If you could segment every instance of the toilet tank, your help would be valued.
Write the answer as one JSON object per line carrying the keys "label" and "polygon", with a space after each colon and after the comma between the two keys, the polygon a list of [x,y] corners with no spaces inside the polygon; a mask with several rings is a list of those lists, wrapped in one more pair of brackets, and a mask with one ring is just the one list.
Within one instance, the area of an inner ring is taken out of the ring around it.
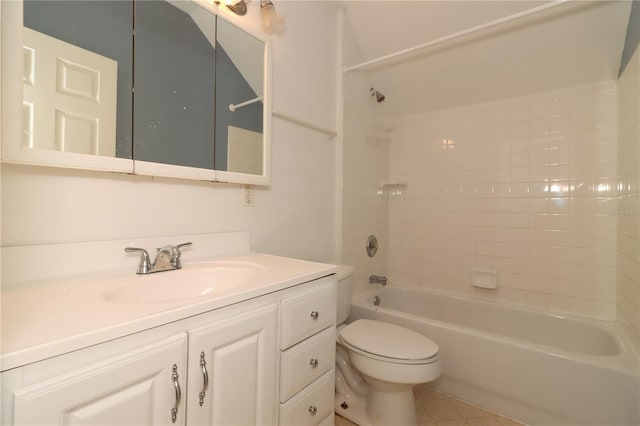
{"label": "toilet tank", "polygon": [[337,273],[337,323],[338,325],[346,321],[350,313],[352,294],[352,277],[354,268],[350,265],[339,265]]}

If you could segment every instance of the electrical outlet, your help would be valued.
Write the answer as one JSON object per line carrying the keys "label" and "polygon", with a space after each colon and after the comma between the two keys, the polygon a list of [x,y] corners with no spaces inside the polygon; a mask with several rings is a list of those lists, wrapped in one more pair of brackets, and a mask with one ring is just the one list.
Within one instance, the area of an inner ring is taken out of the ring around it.
{"label": "electrical outlet", "polygon": [[254,196],[253,191],[251,185],[243,185],[242,193],[243,199],[243,206],[248,207],[250,207],[254,205]]}

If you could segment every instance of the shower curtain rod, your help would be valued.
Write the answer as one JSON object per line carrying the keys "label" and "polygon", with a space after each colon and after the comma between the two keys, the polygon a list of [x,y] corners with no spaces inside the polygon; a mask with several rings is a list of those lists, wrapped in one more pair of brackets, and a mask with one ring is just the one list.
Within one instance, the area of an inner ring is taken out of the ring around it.
{"label": "shower curtain rod", "polygon": [[287,114],[281,112],[273,111],[272,114],[275,117],[285,120],[289,122],[315,131],[327,135],[331,140],[337,136],[337,132],[317,125],[312,123]]}
{"label": "shower curtain rod", "polygon": [[234,113],[237,109],[254,103],[263,101],[263,97],[260,96],[237,104],[230,104],[229,106],[229,110]]}
{"label": "shower curtain rod", "polygon": [[545,11],[576,0],[557,0],[549,3],[529,9],[501,18],[464,30],[421,44],[386,55],[348,67],[343,68],[344,73],[357,70],[382,62],[383,62],[414,52],[431,47],[484,30],[525,17]]}

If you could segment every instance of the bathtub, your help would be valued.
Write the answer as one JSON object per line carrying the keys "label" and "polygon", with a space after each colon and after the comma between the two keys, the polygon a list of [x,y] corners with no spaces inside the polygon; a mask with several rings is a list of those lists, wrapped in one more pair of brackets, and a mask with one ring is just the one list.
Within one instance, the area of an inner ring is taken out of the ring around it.
{"label": "bathtub", "polygon": [[[415,288],[390,287],[363,294],[353,300],[350,321],[361,318],[376,319],[401,325],[426,335],[438,344],[443,364],[443,376],[431,385],[440,390],[530,425],[640,425],[640,361],[621,335],[616,324],[562,315],[556,315],[511,305],[448,295]],[[381,300],[379,306],[374,305],[375,295]]]}

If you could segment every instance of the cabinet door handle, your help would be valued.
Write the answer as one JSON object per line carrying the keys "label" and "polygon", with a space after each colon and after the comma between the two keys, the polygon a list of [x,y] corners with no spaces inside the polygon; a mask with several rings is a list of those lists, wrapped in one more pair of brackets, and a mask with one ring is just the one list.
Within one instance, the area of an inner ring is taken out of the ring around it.
{"label": "cabinet door handle", "polygon": [[208,380],[209,382],[208,373],[206,368],[205,353],[201,351],[200,358],[200,365],[202,370],[203,378],[203,386],[201,391],[199,394],[199,405],[202,406],[204,402],[206,391],[208,387]]}
{"label": "cabinet door handle", "polygon": [[311,358],[309,362],[310,365],[314,368],[316,368],[318,365],[318,360],[319,359]]}
{"label": "cabinet door handle", "polygon": [[312,405],[313,406],[310,406],[308,410],[309,412],[312,416],[316,414],[317,412],[317,407]]}
{"label": "cabinet door handle", "polygon": [[314,310],[315,311],[311,311],[310,315],[314,320],[318,318],[319,316],[319,312]]}
{"label": "cabinet door handle", "polygon": [[175,390],[175,405],[171,411],[171,417],[172,423],[175,423],[177,419],[178,408],[181,400],[181,391],[180,386],[178,380],[179,376],[177,370],[178,368],[176,364],[174,364],[172,370],[172,379]]}

